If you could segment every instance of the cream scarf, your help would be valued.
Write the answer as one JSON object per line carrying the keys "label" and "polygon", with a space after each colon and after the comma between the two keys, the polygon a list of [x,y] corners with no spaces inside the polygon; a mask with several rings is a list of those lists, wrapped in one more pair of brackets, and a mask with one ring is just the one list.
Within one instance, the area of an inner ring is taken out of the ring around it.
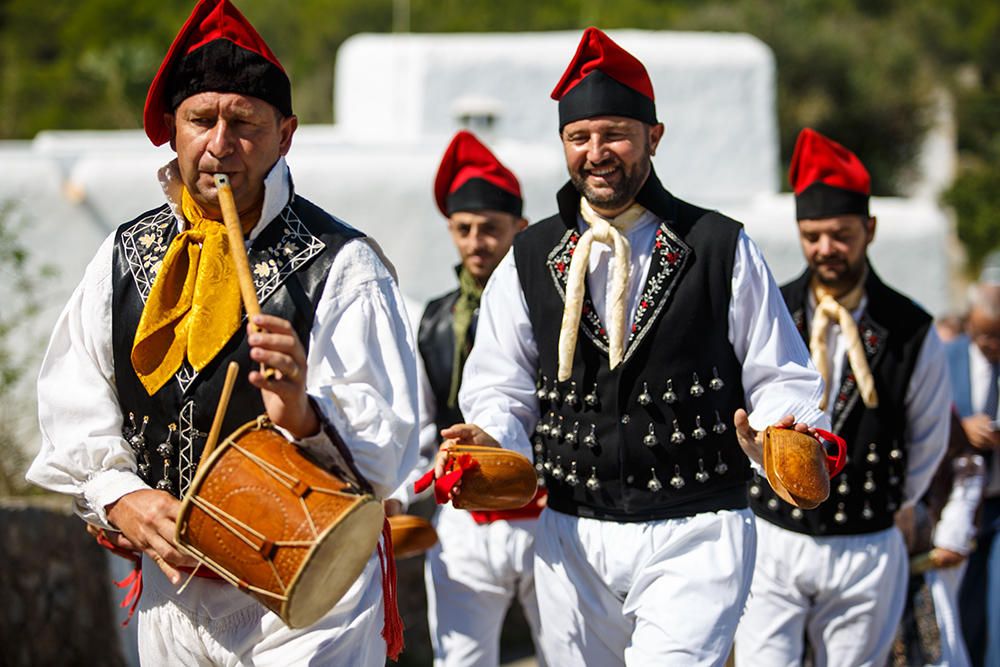
{"label": "cream scarf", "polygon": [[630,271],[630,245],[625,235],[647,210],[638,204],[634,204],[613,219],[608,219],[596,213],[585,198],[580,198],[580,215],[589,227],[581,236],[574,251],[570,264],[565,299],[565,303],[558,344],[558,381],[565,381],[570,378],[578,335],[592,243],[596,241],[613,248],[614,258],[611,290],[607,302],[607,329],[609,341],[609,361],[611,370],[621,363],[624,354],[625,332],[625,315]]}
{"label": "cream scarf", "polygon": [[824,379],[824,391],[819,408],[825,410],[828,403],[831,385],[831,367],[827,345],[829,327],[836,321],[840,326],[847,348],[848,362],[855,377],[864,405],[868,408],[877,408],[878,400],[875,385],[858,329],[851,312],[859,306],[864,293],[865,275],[857,285],[839,299],[835,297],[814,279],[810,285],[817,302],[811,325],[810,348],[813,363]]}

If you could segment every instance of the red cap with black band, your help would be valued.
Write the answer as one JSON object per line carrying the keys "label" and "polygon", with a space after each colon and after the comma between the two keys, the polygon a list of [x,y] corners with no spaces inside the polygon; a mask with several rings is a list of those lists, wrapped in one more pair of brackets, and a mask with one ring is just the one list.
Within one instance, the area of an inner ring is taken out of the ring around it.
{"label": "red cap with black band", "polygon": [[575,55],[550,96],[559,102],[560,131],[566,124],[579,120],[598,116],[625,116],[653,125],[657,123],[653,88],[647,72],[641,62],[594,26],[585,30]]}
{"label": "red cap with black band", "polygon": [[869,216],[869,202],[871,191],[871,181],[869,173],[857,156],[842,145],[809,128],[805,128],[800,133],[796,142],[789,173],[789,182],[795,193],[797,220],[814,220],[846,215],[856,215]]}
{"label": "red cap with black band", "polygon": [[447,218],[457,211],[471,211],[494,210],[509,213],[517,217],[522,217],[522,197],[519,182],[513,173],[506,167],[470,132],[461,130],[454,136],[443,157],[435,179],[434,192],[438,207]]}
{"label": "red cap with black band", "polygon": [[246,18],[227,0],[200,0],[172,43],[149,89],[144,110],[144,129],[155,146],[170,141],[170,132],[163,118],[165,114],[174,111],[183,100],[195,94],[207,91],[237,93],[259,98],[271,104],[286,117],[292,115],[291,86],[287,75],[277,58]]}

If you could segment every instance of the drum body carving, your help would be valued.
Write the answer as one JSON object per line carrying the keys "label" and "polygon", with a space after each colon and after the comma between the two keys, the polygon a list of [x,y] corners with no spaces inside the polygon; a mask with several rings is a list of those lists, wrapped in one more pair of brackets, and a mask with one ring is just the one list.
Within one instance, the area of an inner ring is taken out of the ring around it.
{"label": "drum body carving", "polygon": [[338,475],[316,464],[270,425],[264,416],[237,429],[202,462],[180,509],[175,537],[182,550],[198,559],[228,582],[253,595],[292,628],[308,627],[332,609],[362,572],[376,546],[383,522],[382,504]]}

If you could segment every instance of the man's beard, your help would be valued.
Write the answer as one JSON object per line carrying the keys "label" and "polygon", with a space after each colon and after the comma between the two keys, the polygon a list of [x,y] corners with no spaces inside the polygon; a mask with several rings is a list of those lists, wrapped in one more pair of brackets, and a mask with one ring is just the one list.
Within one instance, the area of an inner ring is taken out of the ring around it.
{"label": "man's beard", "polygon": [[833,293],[839,295],[845,294],[855,287],[861,281],[865,274],[866,261],[863,259],[856,265],[847,264],[844,269],[838,272],[832,277],[823,274],[815,266],[813,271],[815,279]]}
{"label": "man's beard", "polygon": [[576,189],[591,205],[604,210],[617,210],[622,209],[632,202],[643,185],[651,170],[651,164],[649,160],[649,154],[648,149],[644,161],[637,164],[631,172],[625,170],[625,166],[618,161],[617,166],[622,170],[623,178],[621,184],[617,186],[609,193],[599,193],[594,191],[587,182],[586,168],[570,174],[570,180]]}

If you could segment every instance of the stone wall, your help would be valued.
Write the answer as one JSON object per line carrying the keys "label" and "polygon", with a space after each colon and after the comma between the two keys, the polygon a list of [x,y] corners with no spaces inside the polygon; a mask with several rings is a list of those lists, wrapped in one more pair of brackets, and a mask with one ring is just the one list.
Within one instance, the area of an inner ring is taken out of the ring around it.
{"label": "stone wall", "polygon": [[9,499],[0,500],[0,608],[0,664],[13,667],[79,666],[98,667],[123,667],[125,663],[121,655],[114,611],[110,598],[106,556],[64,501],[46,499],[37,500]]}

